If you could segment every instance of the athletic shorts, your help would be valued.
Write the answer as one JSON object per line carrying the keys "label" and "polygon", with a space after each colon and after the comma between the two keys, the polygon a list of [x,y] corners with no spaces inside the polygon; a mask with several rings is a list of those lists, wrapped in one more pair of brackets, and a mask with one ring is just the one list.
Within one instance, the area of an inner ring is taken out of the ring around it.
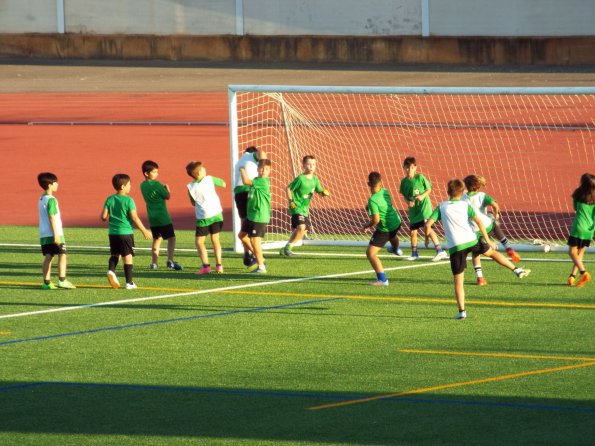
{"label": "athletic shorts", "polygon": [[161,239],[167,240],[175,236],[174,228],[172,223],[162,226],[150,227],[153,239],[163,238]]}
{"label": "athletic shorts", "polygon": [[477,244],[473,246],[463,250],[450,254],[450,258],[451,270],[454,276],[463,273],[466,268],[467,261],[466,260],[468,254],[470,253],[474,256],[486,253],[491,248],[483,238],[480,238]]}
{"label": "athletic shorts", "polygon": [[41,249],[42,253],[44,256],[49,255],[53,256],[56,255],[60,255],[65,254],[67,253],[65,245],[62,243],[59,244],[53,243],[49,244],[47,244],[41,245]]}
{"label": "athletic shorts", "polygon": [[266,233],[267,223],[261,223],[253,222],[247,219],[243,223],[241,228],[241,232],[247,233],[250,238],[255,237],[264,237]]}
{"label": "athletic shorts", "polygon": [[410,229],[411,231],[415,230],[424,229],[426,220],[424,220],[411,224],[410,225]]}
{"label": "athletic shorts", "polygon": [[296,229],[296,228],[301,225],[305,225],[307,229],[308,228],[310,227],[310,222],[309,217],[304,216],[300,214],[293,214],[295,215],[291,215],[291,225],[292,229]]}
{"label": "athletic shorts", "polygon": [[388,242],[396,236],[398,229],[399,231],[400,225],[395,231],[386,232],[375,230],[370,240],[369,245],[381,248],[385,246],[387,242]]}
{"label": "athletic shorts", "polygon": [[576,247],[580,249],[590,247],[590,240],[586,240],[574,237],[575,236],[569,236],[568,240],[567,245],[572,247]]}
{"label": "athletic shorts", "polygon": [[222,231],[223,223],[222,221],[218,221],[220,222],[215,222],[208,226],[197,226],[196,229],[195,234],[197,237],[201,237],[205,236],[219,233]]}
{"label": "athletic shorts", "polygon": [[114,256],[120,255],[121,256],[131,255],[134,256],[134,234],[126,235],[115,235],[109,234],[110,254]]}
{"label": "athletic shorts", "polygon": [[238,213],[240,219],[245,219],[247,216],[247,208],[248,196],[248,192],[242,192],[235,194],[234,199]]}

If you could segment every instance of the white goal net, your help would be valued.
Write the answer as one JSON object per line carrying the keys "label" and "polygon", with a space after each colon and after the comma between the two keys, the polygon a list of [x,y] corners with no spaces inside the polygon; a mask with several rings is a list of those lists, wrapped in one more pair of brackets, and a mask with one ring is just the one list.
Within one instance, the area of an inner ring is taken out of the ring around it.
{"label": "white goal net", "polygon": [[[311,228],[306,243],[352,244],[367,243],[369,237],[359,229],[367,219],[365,208],[369,194],[366,183],[369,171],[379,171],[403,222],[399,238],[408,242],[408,218],[406,206],[399,192],[399,184],[404,175],[402,164],[405,157],[415,156],[419,171],[431,181],[433,189],[431,196],[433,206],[446,199],[446,182],[453,177],[463,178],[470,174],[483,175],[488,183],[482,190],[497,200],[502,210],[503,230],[511,241],[524,247],[534,244],[564,245],[574,217],[571,195],[582,173],[595,171],[595,88],[399,88],[351,87],[229,86],[232,169],[246,147],[255,146],[266,151],[273,164],[271,178],[272,216],[265,242],[280,245],[287,240],[291,231],[285,189],[294,177],[301,173],[301,160],[304,155],[314,155],[318,161],[317,175],[331,193],[329,198],[313,197],[310,209]],[[234,208],[234,233],[240,229]]]}

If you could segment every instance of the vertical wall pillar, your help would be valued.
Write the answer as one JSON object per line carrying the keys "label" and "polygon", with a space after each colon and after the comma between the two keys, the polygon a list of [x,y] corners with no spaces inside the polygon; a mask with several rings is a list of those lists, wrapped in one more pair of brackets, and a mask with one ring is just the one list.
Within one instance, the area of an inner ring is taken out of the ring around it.
{"label": "vertical wall pillar", "polygon": [[429,0],[421,0],[421,11],[422,33],[422,37],[430,37],[430,25],[429,20],[430,16],[429,9]]}
{"label": "vertical wall pillar", "polygon": [[236,35],[240,36],[244,35],[244,15],[243,0],[235,0],[236,12],[235,11],[236,19]]}
{"label": "vertical wall pillar", "polygon": [[65,34],[65,11],[64,0],[56,0],[57,25],[57,32],[61,34]]}

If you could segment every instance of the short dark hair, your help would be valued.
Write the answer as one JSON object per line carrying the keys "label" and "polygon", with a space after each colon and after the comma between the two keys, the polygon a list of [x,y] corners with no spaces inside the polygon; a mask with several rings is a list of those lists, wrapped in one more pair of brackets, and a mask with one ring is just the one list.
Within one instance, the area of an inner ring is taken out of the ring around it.
{"label": "short dark hair", "polygon": [[38,183],[42,189],[47,190],[50,185],[58,181],[58,179],[56,175],[50,172],[43,172],[37,175]]}
{"label": "short dark hair", "polygon": [[315,160],[316,159],[315,156],[311,155],[307,155],[303,157],[302,161],[302,165],[305,165],[307,161],[311,160]]}
{"label": "short dark hair", "polygon": [[124,186],[130,182],[130,176],[126,174],[118,173],[112,177],[112,184],[114,188],[116,191],[120,191],[122,188]]}
{"label": "short dark hair", "polygon": [[158,164],[154,161],[150,160],[147,160],[142,163],[142,170],[143,174],[146,173],[148,173],[155,169],[157,169],[159,168]]}
{"label": "short dark hair", "polygon": [[273,165],[272,164],[270,159],[261,159],[258,164],[258,167],[269,166]]}
{"label": "short dark hair", "polygon": [[370,187],[374,187],[378,185],[382,180],[381,174],[378,172],[374,171],[369,173],[368,178],[368,184]]}
{"label": "short dark hair", "polygon": [[245,149],[246,154],[247,153],[253,153],[258,151],[258,148],[254,146],[250,146]]}
{"label": "short dark hair", "polygon": [[460,195],[464,192],[465,188],[465,185],[463,181],[457,178],[448,181],[447,186],[447,192],[450,198],[451,197]]}
{"label": "short dark hair", "polygon": [[186,166],[186,171],[189,176],[196,179],[195,173],[199,168],[203,166],[202,162],[200,161],[190,161]]}
{"label": "short dark hair", "polygon": [[411,157],[406,157],[404,161],[403,162],[403,167],[406,168],[410,166],[411,165],[417,165],[415,157],[409,156]]}

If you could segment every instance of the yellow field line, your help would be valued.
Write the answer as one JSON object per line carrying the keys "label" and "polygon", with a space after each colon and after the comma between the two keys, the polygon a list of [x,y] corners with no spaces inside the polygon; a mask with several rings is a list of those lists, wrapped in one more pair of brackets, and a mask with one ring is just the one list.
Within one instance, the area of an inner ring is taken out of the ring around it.
{"label": "yellow field line", "polygon": [[539,355],[514,354],[504,353],[493,353],[471,352],[461,352],[445,351],[429,350],[407,349],[403,349],[398,352],[407,353],[429,354],[442,355],[455,355],[470,356],[491,357],[510,358],[533,359],[546,359],[557,360],[580,361],[589,361],[587,362],[595,361],[595,358],[587,357],[575,357],[561,356]]}
{"label": "yellow field line", "polygon": [[[391,302],[412,302],[429,303],[452,304],[455,299],[443,298],[401,297],[384,297],[372,296],[313,294],[303,293],[275,292],[241,291],[237,290],[213,291],[224,294],[243,294],[248,295],[275,296],[309,298],[336,298],[356,300],[384,301]],[[534,303],[528,302],[483,301],[478,301],[467,299],[467,304],[476,305],[512,307],[552,308],[575,309],[595,309],[595,305],[581,304]],[[137,290],[160,291],[187,292],[199,291],[198,289],[159,287],[145,287],[139,286]],[[19,286],[38,286],[40,283],[32,282],[0,282],[0,285]],[[110,285],[87,285],[77,285],[77,288],[104,289],[110,289]]]}
{"label": "yellow field line", "polygon": [[466,386],[505,380],[540,374],[551,373],[579,368],[595,366],[595,361],[559,367],[512,374],[474,380],[453,383],[423,388],[376,396],[358,399],[323,405],[309,407],[308,410],[320,410],[347,406],[402,396],[407,395],[417,394],[446,389],[450,388]]}
{"label": "yellow field line", "polygon": [[10,331],[0,331],[0,335],[9,335],[14,333]]}

